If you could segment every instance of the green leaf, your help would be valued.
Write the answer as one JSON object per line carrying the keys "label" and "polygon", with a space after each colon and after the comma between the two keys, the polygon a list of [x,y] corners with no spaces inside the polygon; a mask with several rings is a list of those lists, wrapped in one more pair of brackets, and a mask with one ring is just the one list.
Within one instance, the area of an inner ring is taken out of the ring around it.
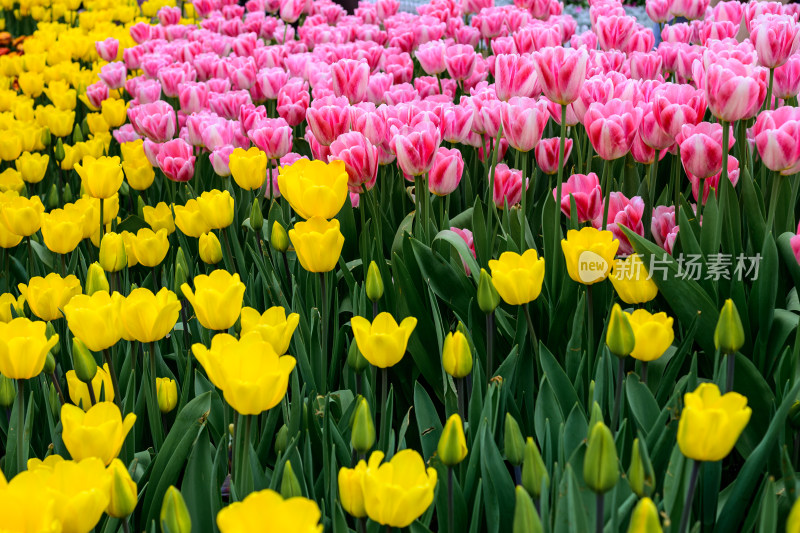
{"label": "green leaf", "polygon": [[562,418],[566,418],[570,413],[575,405],[580,403],[577,395],[570,380],[558,362],[544,344],[540,343],[539,351],[541,364],[545,375],[550,383],[560,406]]}
{"label": "green leaf", "polygon": [[442,429],[442,425],[435,407],[427,392],[420,383],[416,383],[414,389],[414,401],[415,415],[423,451],[423,457],[426,461],[432,456],[436,449]]}
{"label": "green leaf", "polygon": [[625,386],[626,394],[629,406],[639,427],[643,431],[645,435],[649,434],[661,411],[650,389],[643,383],[638,378],[635,374],[627,375]]}

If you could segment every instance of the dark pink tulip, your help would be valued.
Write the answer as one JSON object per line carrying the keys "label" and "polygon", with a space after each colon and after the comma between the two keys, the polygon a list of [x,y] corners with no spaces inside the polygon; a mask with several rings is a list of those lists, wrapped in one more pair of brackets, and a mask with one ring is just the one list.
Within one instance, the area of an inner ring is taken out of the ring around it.
{"label": "dark pink tulip", "polygon": [[671,254],[673,247],[679,228],[676,223],[675,206],[657,206],[652,210],[651,229],[651,233],[656,244],[667,252]]}
{"label": "dark pink tulip", "polygon": [[[703,189],[703,204],[707,201],[711,189],[718,190],[719,181],[721,177],[721,170],[714,175],[706,179],[699,179],[692,175],[687,175],[692,185],[692,191],[695,201],[699,199],[700,186],[702,181]],[[739,174],[739,162],[734,156],[728,155],[727,175],[734,188],[738,182]]]}
{"label": "dark pink tulip", "polygon": [[348,175],[348,187],[352,193],[363,193],[363,187],[370,191],[376,183],[379,156],[377,148],[360,132],[352,131],[339,136],[330,146],[329,161],[339,160],[344,162]]}
{"label": "dark pink tulip", "polygon": [[[627,256],[633,252],[632,246],[622,229],[622,225],[640,236],[644,236],[644,227],[642,222],[642,218],[644,210],[644,202],[641,197],[637,196],[629,199],[620,192],[615,191],[610,193],[609,198],[609,204],[607,224],[607,229],[613,233],[615,238],[619,240],[620,244],[618,251],[618,255]],[[602,227],[602,211],[600,215],[593,220],[593,226],[598,229]]]}
{"label": "dark pink tulip", "polygon": [[792,236],[790,240],[790,244],[796,260],[800,263],[800,224],[797,231],[796,235]]}
{"label": "dark pink tulip", "polygon": [[[509,207],[520,203],[522,190],[522,171],[509,168],[505,163],[499,163],[495,169],[493,199],[497,207],[503,209],[506,203]],[[527,189],[528,179],[526,179],[526,191]]]}
{"label": "dark pink tulip", "polygon": [[[558,160],[560,145],[560,138],[556,137],[555,138],[541,139],[534,149],[535,160],[540,169],[546,174],[556,174],[560,166]],[[568,160],[573,146],[573,139],[566,137],[565,144],[564,162]]]}
{"label": "dark pink tulip", "polygon": [[433,164],[436,153],[441,141],[441,136],[438,128],[433,122],[425,121],[413,127],[409,126],[404,126],[393,134],[390,143],[391,150],[396,154],[398,165],[404,173],[410,176],[416,176],[424,174],[429,171]]}
{"label": "dark pink tulip", "polygon": [[546,97],[554,102],[564,105],[571,103],[577,99],[586,77],[586,67],[588,59],[588,54],[585,49],[574,50],[561,47],[548,47],[534,53],[533,57],[542,90]]}
{"label": "dark pink tulip", "polygon": [[460,150],[441,147],[437,150],[428,178],[428,187],[430,192],[439,196],[444,196],[453,192],[458,186],[462,177],[464,166],[464,162]]}
{"label": "dark pink tulip", "polygon": [[754,46],[758,57],[759,64],[768,68],[775,68],[784,64],[797,50],[800,45],[800,28],[795,17],[787,15],[778,15],[765,14],[757,16],[751,23],[750,30],[750,39]]}
{"label": "dark pink tulip", "polygon": [[720,172],[722,165],[722,139],[723,133],[722,126],[718,123],[702,122],[696,125],[687,124],[683,126],[675,141],[680,145],[680,155],[683,166],[687,173],[700,179],[708,178]]}
{"label": "dark pink tulip", "polygon": [[593,147],[600,157],[606,160],[612,160],[623,156],[629,152],[642,117],[642,112],[629,101],[624,101],[615,98],[605,104],[597,103],[591,104],[584,118],[583,122]]}
{"label": "dark pink tulip", "polygon": [[191,146],[181,139],[174,139],[160,145],[158,152],[157,159],[158,166],[170,180],[178,182],[187,182],[193,177],[194,173],[195,158]]}
{"label": "dark pink tulip", "polygon": [[507,101],[512,97],[533,97],[537,95],[539,89],[536,71],[533,60],[529,55],[509,54],[501,54],[496,57],[495,72],[495,90],[500,100]]}
{"label": "dark pink tulip", "polygon": [[796,53],[789,58],[785,64],[775,69],[774,76],[773,95],[777,98],[785,100],[797,96],[800,92],[800,54]]}
{"label": "dark pink tulip", "polygon": [[784,175],[790,175],[799,171],[800,163],[800,108],[785,106],[772,111],[768,110],[760,113],[753,128],[756,146],[765,166],[771,170],[779,172]]}
{"label": "dark pink tulip", "polygon": [[[578,220],[581,223],[594,220],[594,219],[602,216],[603,206],[603,197],[601,188],[598,177],[594,172],[587,175],[579,174],[572,175],[562,186],[560,205],[562,213],[569,218],[571,210],[571,203],[570,196],[574,197]],[[553,189],[554,200],[556,198],[557,190]]]}
{"label": "dark pink tulip", "polygon": [[648,165],[654,162],[656,155],[656,151],[642,140],[640,133],[638,130],[631,146],[631,154],[634,160],[638,163]]}
{"label": "dark pink tulip", "polygon": [[666,83],[654,90],[651,100],[653,104],[653,112],[657,125],[670,136],[674,138],[679,134],[684,124],[698,124],[702,119],[706,109],[705,93],[688,85],[682,85],[671,83]]}

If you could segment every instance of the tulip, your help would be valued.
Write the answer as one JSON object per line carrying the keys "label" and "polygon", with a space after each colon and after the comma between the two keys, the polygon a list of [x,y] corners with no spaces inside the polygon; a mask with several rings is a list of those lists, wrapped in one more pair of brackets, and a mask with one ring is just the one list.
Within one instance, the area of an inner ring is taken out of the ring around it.
{"label": "tulip", "polygon": [[686,172],[700,179],[706,179],[720,172],[722,165],[722,139],[723,131],[721,125],[704,122],[696,126],[684,125],[676,138],[680,148],[681,161]]}
{"label": "tulip", "polygon": [[332,86],[334,94],[338,97],[346,97],[350,104],[355,104],[364,100],[366,96],[370,71],[369,64],[364,60],[341,59],[331,65]]}
{"label": "tulip", "polygon": [[783,106],[773,111],[769,110],[760,113],[753,128],[755,143],[764,165],[771,170],[779,172],[783,175],[791,175],[797,172],[800,162],[800,144],[798,138],[800,127],[800,112],[797,107]]}
{"label": "tulip", "polygon": [[330,150],[329,161],[339,160],[344,162],[348,178],[348,185],[350,192],[360,194],[364,189],[371,190],[374,186],[377,178],[378,160],[378,148],[371,143],[361,132],[353,131],[341,135],[330,144]]}
{"label": "tulip", "polygon": [[20,172],[12,168],[8,168],[1,173],[0,174],[0,193],[13,192],[18,194],[23,192],[25,189],[25,183]]}
{"label": "tulip", "polygon": [[69,404],[64,404],[61,409],[61,419],[63,427],[62,438],[67,449],[74,460],[79,461],[88,457],[96,457],[100,459],[107,465],[119,454],[126,436],[133,426],[137,416],[131,413],[122,418],[119,408],[113,402],[99,402],[86,412],[79,408]]}
{"label": "tulip", "polygon": [[707,53],[703,60],[709,63],[705,67],[706,78],[705,83],[705,91],[708,107],[712,114],[721,121],[729,123],[755,116],[765,99],[767,87],[767,73],[765,69],[743,64],[733,59],[710,58]]}
{"label": "tulip", "polygon": [[428,182],[428,187],[431,193],[441,196],[445,196],[456,190],[462,177],[464,166],[464,162],[460,150],[440,147],[435,154],[433,165],[429,171]]}
{"label": "tulip", "polygon": [[80,282],[73,274],[63,277],[55,273],[51,273],[44,277],[34,277],[30,279],[27,285],[23,284],[18,285],[19,290],[34,315],[45,321],[55,320],[63,316],[61,311],[71,300],[74,296],[82,294]]}
{"label": "tulip", "polygon": [[20,135],[12,133],[8,133],[0,147],[0,160],[7,161],[13,161],[17,159],[23,151],[22,140]]}
{"label": "tulip", "polygon": [[161,228],[166,229],[168,235],[175,231],[175,225],[172,213],[172,209],[164,202],[159,202],[155,207],[149,206],[145,206],[142,211],[145,220],[150,227],[154,232],[158,232]]}
{"label": "tulip", "polygon": [[[494,182],[493,199],[498,208],[504,209],[506,204],[510,207],[520,203],[522,195],[522,183],[523,179],[522,172],[519,170],[509,168],[506,164],[502,163],[497,165],[495,169]],[[527,190],[529,183],[529,179],[525,177],[525,189]]]}
{"label": "tulip", "polygon": [[382,277],[375,261],[371,261],[369,265],[365,282],[365,291],[368,298],[374,303],[381,299],[384,293],[384,287]]}
{"label": "tulip", "polygon": [[322,145],[327,146],[331,144],[335,139],[349,130],[350,124],[347,98],[328,97],[315,99],[308,108],[306,112],[306,119],[309,127],[314,136]]}
{"label": "tulip", "polygon": [[437,448],[437,453],[443,464],[451,468],[461,462],[466,456],[468,451],[461,418],[458,414],[453,414],[448,419],[442,431]]}
{"label": "tulip", "polygon": [[25,299],[23,295],[18,298],[14,297],[11,293],[0,294],[0,323],[5,323],[9,322],[14,318],[24,316],[24,307]]}
{"label": "tulip", "polygon": [[774,69],[774,78],[773,93],[776,98],[786,100],[790,98],[795,97],[800,93],[800,55],[796,53],[787,59],[787,62],[783,65]]}
{"label": "tulip", "polygon": [[27,152],[26,150],[19,158],[15,160],[15,167],[21,174],[24,181],[28,183],[38,183],[43,179],[48,167],[49,160],[49,156],[45,154]]}
{"label": "tulip", "polygon": [[355,518],[363,518],[367,516],[364,501],[363,480],[367,467],[366,463],[362,458],[353,469],[344,467],[340,468],[338,475],[338,486],[340,502],[345,511]]}
{"label": "tulip", "polygon": [[166,142],[160,145],[156,160],[159,167],[170,180],[178,182],[188,182],[194,175],[196,157],[193,154],[192,147],[182,139],[178,138]]}
{"label": "tulip", "polygon": [[83,187],[90,196],[94,198],[106,199],[111,197],[116,194],[122,184],[123,174],[119,156],[97,158],[90,156],[86,156],[81,163],[74,166],[81,179]]}
{"label": "tulip", "polygon": [[161,412],[165,414],[170,412],[176,407],[178,398],[177,395],[177,387],[175,381],[169,378],[156,378],[156,385],[158,405]]}
{"label": "tulip", "polygon": [[633,441],[630,466],[627,475],[628,482],[633,492],[640,498],[645,498],[652,493],[655,483],[653,468],[646,450],[646,445],[637,438]]}
{"label": "tulip", "polygon": [[650,498],[644,497],[637,503],[632,512],[630,524],[628,529],[628,533],[662,533],[662,529],[659,516],[658,510],[656,506]]}
{"label": "tulip", "polygon": [[48,249],[55,253],[62,254],[66,254],[74,250],[83,238],[83,217],[78,218],[74,213],[68,212],[60,209],[56,209],[48,213],[41,214],[41,229],[44,242]]}
{"label": "tulip", "polygon": [[234,199],[228,191],[211,190],[203,192],[197,200],[197,203],[200,213],[208,228],[213,229],[221,229],[226,228],[232,224],[234,216]]}
{"label": "tulip", "polygon": [[483,269],[481,269],[478,286],[477,295],[479,307],[484,314],[489,314],[493,312],[499,304],[501,298],[495,287],[491,276]]}
{"label": "tulip", "polygon": [[[564,165],[559,163],[559,158],[560,138],[549,138],[540,140],[534,149],[534,153],[536,162],[542,171],[546,174],[552,175],[557,173]],[[573,145],[573,139],[565,139],[565,144],[564,161],[568,161]],[[562,196],[563,194],[563,185],[562,187]]]}
{"label": "tulip", "polygon": [[534,61],[530,56],[511,53],[497,55],[495,59],[495,89],[500,100],[508,101],[513,97],[535,97],[540,93]]}
{"label": "tulip", "polygon": [[[624,227],[641,236],[645,235],[642,220],[644,209],[644,202],[641,197],[635,196],[629,200],[620,192],[611,192],[605,211],[607,215],[607,228],[619,242],[618,254],[626,256],[633,252],[633,247],[622,229]],[[594,227],[598,229],[604,226],[601,216],[592,221]]]}
{"label": "tulip", "polygon": [[589,435],[583,470],[585,482],[590,489],[599,495],[613,489],[619,478],[618,458],[613,436],[607,426],[601,422],[597,422],[592,428]]}
{"label": "tulip", "polygon": [[652,314],[643,309],[638,309],[627,315],[636,340],[636,344],[630,356],[644,362],[652,361],[661,357],[672,344],[674,339],[673,318],[668,316],[663,312]]}
{"label": "tulip", "polygon": [[639,254],[630,254],[626,259],[615,261],[613,270],[610,276],[612,284],[620,299],[625,303],[634,305],[648,302],[655,298],[658,293],[658,287],[648,274]]}
{"label": "tulip", "polygon": [[299,314],[291,313],[287,316],[284,307],[275,306],[270,308],[262,314],[250,307],[243,307],[241,313],[241,334],[244,335],[252,331],[258,332],[264,340],[271,344],[274,349],[280,356],[287,352],[293,334],[299,323]]}
{"label": "tulip", "polygon": [[283,226],[276,220],[273,224],[270,234],[270,244],[277,252],[284,253],[288,250],[289,244],[288,234]]}
{"label": "tulip", "polygon": [[600,157],[606,160],[611,160],[619,158],[629,152],[642,117],[642,112],[630,102],[612,98],[607,104],[594,103],[589,106],[583,122],[593,147]]}
{"label": "tulip", "polygon": [[570,49],[559,47],[545,47],[532,54],[538,76],[544,95],[553,102],[563,105],[569,104],[576,100],[585,80],[588,54],[585,49]]}
{"label": "tulip", "polygon": [[745,335],[741,319],[739,315],[738,310],[733,300],[727,299],[724,303],[715,329],[714,336],[715,347],[723,353],[729,355],[735,354],[744,344],[745,340]]}
{"label": "tulip", "polygon": [[169,249],[168,235],[167,230],[163,228],[155,232],[148,228],[141,228],[132,240],[132,248],[138,263],[148,267],[156,267],[163,261],[166,256]]}
{"label": "tulip", "polygon": [[21,196],[7,197],[0,200],[2,207],[2,220],[0,220],[0,225],[5,225],[5,228],[15,235],[22,237],[28,237],[38,231],[41,225],[41,216],[44,211],[44,207],[39,197],[35,195],[29,199]]}
{"label": "tulip", "polygon": [[543,258],[539,258],[537,251],[530,248],[521,255],[508,251],[503,253],[498,260],[490,260],[489,264],[495,288],[505,302],[511,305],[523,305],[538,298],[543,284],[545,263]]}
{"label": "tulip", "polygon": [[369,405],[365,398],[361,397],[357,405],[353,418],[351,433],[351,444],[354,450],[362,454],[366,454],[373,446],[376,438],[375,429]]}
{"label": "tulip", "polygon": [[456,44],[448,46],[445,50],[445,65],[450,78],[461,81],[466,80],[472,75],[477,63],[477,56],[475,51],[472,46],[464,44]]}
{"label": "tulip", "polygon": [[119,234],[112,232],[103,235],[100,243],[99,256],[99,262],[102,268],[107,272],[116,272],[121,270],[127,266],[127,260],[125,244],[123,237]]}
{"label": "tulip", "polygon": [[96,352],[108,349],[119,341],[122,336],[122,329],[119,322],[120,309],[123,297],[118,293],[97,292],[90,296],[86,295],[78,295],[72,298],[63,308],[69,328],[73,335],[79,339],[91,350]]}
{"label": "tulip", "polygon": [[[658,126],[672,138],[677,137],[683,125],[695,125],[702,121],[706,108],[706,101],[704,92],[684,84],[665,83],[657,88],[651,97],[653,104],[652,111]],[[648,122],[646,117],[643,122]]]}
{"label": "tulip", "polygon": [[629,320],[626,314],[622,312],[619,304],[614,304],[608,322],[606,338],[606,345],[611,353],[620,358],[628,357],[634,348],[635,342],[635,336]]}
{"label": "tulip", "polygon": [[[602,216],[603,204],[602,192],[598,178],[595,173],[591,172],[587,175],[579,174],[572,175],[562,186],[562,196],[560,202],[562,213],[571,219],[571,202],[573,197],[576,205],[577,215],[579,222],[586,222]],[[553,192],[554,198],[558,190],[554,189]]]}
{"label": "tulip", "polygon": [[153,167],[145,157],[140,159],[130,160],[123,161],[122,166],[125,176],[130,187],[136,190],[143,191],[152,185],[155,177],[155,173]]}
{"label": "tulip", "polygon": [[562,249],[565,256],[568,273],[573,281],[586,285],[590,285],[602,281],[607,277],[615,255],[619,246],[619,241],[615,239],[613,233],[609,231],[600,231],[594,228],[585,227],[580,230],[568,230],[567,238],[561,241]]}
{"label": "tulip", "polygon": [[310,161],[306,159],[299,159],[290,166],[284,166],[279,169],[278,184],[284,198],[288,200],[291,206],[302,218],[307,219],[317,217],[328,219],[335,217],[345,202],[347,195],[348,176],[344,162],[340,161],[333,161],[327,164],[320,161]]}
{"label": "tulip", "polygon": [[543,100],[536,100],[529,98],[513,97],[507,103],[500,106],[500,117],[503,127],[503,133],[510,146],[522,152],[527,152],[533,149],[538,145],[549,117],[546,104]]}
{"label": "tulip", "polygon": [[539,515],[530,497],[526,491],[522,486],[515,487],[515,506],[513,522],[513,533],[540,533],[543,531]]}
{"label": "tulip", "polygon": [[786,63],[789,57],[795,53],[800,45],[800,27],[797,23],[796,18],[787,14],[781,15],[763,14],[755,18],[750,25],[750,39],[755,49],[760,65],[772,69],[779,67]]}
{"label": "tulip", "polygon": [[0,374],[8,378],[20,380],[34,378],[42,372],[48,352],[58,343],[58,335],[53,335],[48,339],[46,333],[46,324],[42,322],[35,322],[23,317],[19,317],[6,322],[0,322]]}
{"label": "tulip", "polygon": [[87,411],[98,401],[114,402],[114,395],[113,384],[110,375],[108,365],[106,364],[101,368],[95,367],[96,372],[91,380],[91,395],[88,385],[78,377],[77,371],[71,370],[66,372],[66,376],[68,387],[69,398],[76,405]]}
{"label": "tulip", "polygon": [[206,371],[210,381],[222,391],[225,399],[237,412],[243,415],[257,415],[276,406],[282,400],[286,393],[289,377],[296,364],[295,358],[289,355],[279,356],[268,342],[255,332],[250,332],[238,339],[226,334],[218,334],[213,337],[210,350],[201,344],[193,344],[192,351]]}
{"label": "tulip", "polygon": [[371,364],[379,368],[387,368],[393,366],[399,362],[405,353],[408,341],[417,323],[417,319],[413,317],[407,317],[398,325],[390,313],[383,312],[376,316],[372,323],[363,317],[355,316],[351,318],[351,325],[356,342],[361,353]]}
{"label": "tulip", "polygon": [[208,265],[214,265],[220,262],[223,257],[221,246],[217,236],[211,232],[200,235],[198,243],[198,249],[201,260]]}
{"label": "tulip", "polygon": [[170,486],[165,493],[162,504],[160,515],[161,532],[178,533],[191,533],[191,518],[188,509],[181,493],[176,487]]}
{"label": "tulip", "polygon": [[202,234],[207,233],[211,229],[203,217],[200,209],[200,205],[198,201],[194,199],[189,199],[184,206],[174,205],[175,221],[176,226],[188,237],[199,238]]}
{"label": "tulip", "polygon": [[256,147],[252,147],[247,150],[240,148],[235,148],[230,155],[229,163],[231,174],[238,185],[242,188],[248,190],[254,190],[260,188],[263,184],[266,177],[267,159],[266,154]]}
{"label": "tulip", "polygon": [[296,251],[298,260],[305,271],[321,273],[328,272],[334,269],[339,259],[344,242],[344,238],[340,230],[340,225],[337,219],[327,221],[319,217],[315,217],[303,222],[296,223],[293,229],[287,233]]}
{"label": "tulip", "polygon": [[135,481],[131,477],[127,469],[119,459],[114,459],[106,469],[111,477],[110,488],[109,503],[105,513],[112,517],[122,519],[133,513],[137,504],[137,486]]}
{"label": "tulip", "polygon": [[248,136],[258,148],[264,152],[268,160],[280,159],[291,151],[292,147],[292,129],[288,122],[282,118],[275,119],[260,119],[248,132]]}
{"label": "tulip", "polygon": [[383,462],[384,453],[380,451],[373,452],[369,459],[363,481],[364,502],[367,515],[374,521],[387,526],[403,528],[408,526],[425,512],[433,501],[434,491],[438,479],[436,470],[426,467],[419,453],[414,450],[406,449],[395,454],[390,461]]}
{"label": "tulip", "polygon": [[133,340],[143,343],[153,343],[166,337],[173,328],[177,321],[179,316],[181,305],[175,293],[164,288],[154,295],[148,288],[136,288],[122,301],[119,313],[121,325],[126,339]]}
{"label": "tulip", "polygon": [[441,134],[435,124],[429,121],[422,121],[414,126],[405,126],[399,130],[391,137],[390,146],[392,151],[396,154],[398,165],[405,174],[411,176],[419,176],[428,172],[432,166],[441,141]]}
{"label": "tulip", "polygon": [[[86,348],[85,344],[73,336],[72,343],[72,354],[73,366],[77,379],[84,383],[91,383],[98,371],[98,367],[93,354]],[[88,387],[86,393],[88,397],[89,392]]]}
{"label": "tulip", "polygon": [[[285,499],[280,494],[269,489],[251,493],[241,501],[232,504],[222,509],[217,515],[216,522],[221,533],[264,533],[275,530],[280,531],[304,533],[322,533],[323,525],[319,523],[322,515],[317,503],[313,500],[298,496]],[[264,515],[271,517],[268,522],[264,521]]]}
{"label": "tulip", "polygon": [[219,331],[227,331],[237,320],[241,312],[245,287],[238,274],[231,274],[224,270],[215,270],[209,275],[199,275],[194,278],[194,292],[186,282],[181,287],[184,296],[192,306],[197,317],[203,327],[207,329]]}

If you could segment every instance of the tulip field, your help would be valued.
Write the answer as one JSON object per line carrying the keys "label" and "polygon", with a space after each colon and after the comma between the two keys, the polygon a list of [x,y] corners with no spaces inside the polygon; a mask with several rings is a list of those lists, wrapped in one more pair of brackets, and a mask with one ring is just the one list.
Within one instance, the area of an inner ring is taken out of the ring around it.
{"label": "tulip field", "polygon": [[[617,0],[597,0],[567,9],[559,0],[519,0],[499,7],[491,0],[433,0],[402,12],[398,0],[361,1],[352,13],[330,0],[0,0],[0,532],[41,533],[392,533],[508,533],[800,533],[800,106],[800,4],[696,0],[645,0],[647,20],[638,20]],[[588,9],[591,28],[581,31],[572,13]]]}

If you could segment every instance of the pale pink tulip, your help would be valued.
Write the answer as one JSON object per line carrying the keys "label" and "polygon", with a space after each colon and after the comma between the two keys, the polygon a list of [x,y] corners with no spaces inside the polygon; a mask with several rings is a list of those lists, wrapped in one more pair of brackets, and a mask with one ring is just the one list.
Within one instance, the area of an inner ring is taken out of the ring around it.
{"label": "pale pink tulip", "polygon": [[768,68],[775,68],[785,64],[789,57],[795,53],[800,45],[800,27],[795,17],[786,15],[761,14],[751,22],[750,31],[750,39],[754,46],[758,57],[759,64]]}
{"label": "pale pink tulip", "polygon": [[593,147],[600,157],[606,160],[612,160],[623,156],[629,152],[642,117],[642,111],[634,106],[630,101],[624,101],[615,98],[605,104],[597,103],[591,104],[584,118],[583,122]]}
{"label": "pale pink tulip", "polygon": [[545,96],[552,101],[564,105],[571,103],[577,99],[586,77],[586,69],[588,58],[588,54],[585,49],[574,50],[561,47],[549,47],[538,51],[533,54],[540,85]]}
{"label": "pale pink tulip", "polygon": [[423,70],[429,75],[437,75],[442,73],[446,70],[445,57],[445,52],[447,45],[442,41],[431,41],[422,45],[416,50],[415,55]]}
{"label": "pale pink tulip", "polygon": [[710,110],[715,117],[726,122],[731,122],[755,116],[759,110],[766,96],[768,74],[766,69],[744,64],[734,59],[724,60],[717,58],[711,58],[707,52],[705,71],[706,75],[705,84],[706,99]]}
{"label": "pale pink tulip", "polygon": [[428,187],[430,192],[439,196],[445,196],[455,191],[461,180],[464,167],[464,162],[460,150],[441,147],[437,150],[428,178]]}

